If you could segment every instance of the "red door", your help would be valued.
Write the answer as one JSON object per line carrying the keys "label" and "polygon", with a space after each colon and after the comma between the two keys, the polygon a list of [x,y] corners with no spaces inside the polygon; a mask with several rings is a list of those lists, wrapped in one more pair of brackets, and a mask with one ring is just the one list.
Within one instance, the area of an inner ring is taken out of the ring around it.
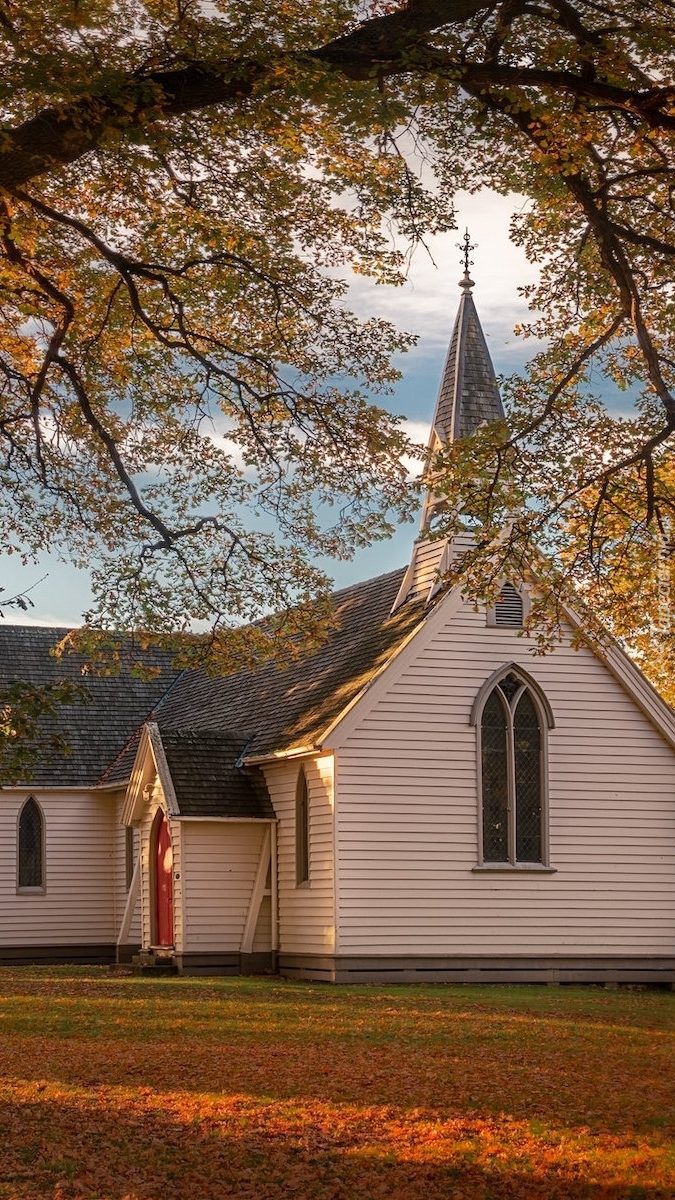
{"label": "red door", "polygon": [[162,813],[156,831],[156,857],[155,861],[156,889],[156,927],[157,945],[162,947],[174,945],[173,914],[173,890],[172,886],[173,864],[172,846],[166,818]]}

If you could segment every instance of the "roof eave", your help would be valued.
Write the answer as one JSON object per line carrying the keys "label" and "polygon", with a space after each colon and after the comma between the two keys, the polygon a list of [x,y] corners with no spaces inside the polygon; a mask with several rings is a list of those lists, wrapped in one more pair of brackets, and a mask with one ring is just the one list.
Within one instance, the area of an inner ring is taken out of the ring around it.
{"label": "roof eave", "polygon": [[[608,643],[604,648],[591,643],[591,647],[594,653],[629,694],[638,707],[673,749],[675,749],[675,712],[660,695],[640,668],[632,660],[615,639],[608,635]],[[583,629],[583,619],[570,607],[561,604],[562,610],[572,626],[576,629]]]}
{"label": "roof eave", "polygon": [[319,743],[313,743],[295,747],[258,754],[243,756],[239,761],[238,766],[256,766],[264,764],[288,759],[304,757],[315,752],[321,748]]}
{"label": "roof eave", "polygon": [[278,818],[274,816],[253,816],[193,814],[178,814],[171,819],[181,822],[206,822],[255,823],[265,823],[274,824],[278,823]]}

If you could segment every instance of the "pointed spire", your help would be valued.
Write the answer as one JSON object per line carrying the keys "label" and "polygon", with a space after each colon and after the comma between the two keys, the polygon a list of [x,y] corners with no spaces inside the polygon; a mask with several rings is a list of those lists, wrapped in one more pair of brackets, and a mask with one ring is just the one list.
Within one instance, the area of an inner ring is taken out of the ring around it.
{"label": "pointed spire", "polygon": [[468,229],[462,244],[464,273],[459,285],[462,290],[459,308],[442,376],[433,422],[429,449],[433,451],[450,442],[473,434],[483,423],[503,419],[504,413],[492,363],[472,296],[473,281],[470,277],[469,267],[473,264],[469,256],[474,245],[470,243]]}
{"label": "pointed spire", "polygon": [[[462,251],[463,278],[458,282],[461,289],[460,304],[443,371],[428,447],[429,458],[449,443],[473,435],[483,423],[504,419],[504,412],[490,356],[472,296],[474,284],[469,272],[472,261],[469,253],[476,247],[470,242],[468,228],[459,247]],[[408,600],[424,596],[430,601],[438,590],[444,573],[448,568],[452,547],[446,539],[433,540],[428,537],[433,517],[445,506],[445,498],[436,496],[430,479],[424,502],[419,536],[413,548],[412,558],[392,611]]]}
{"label": "pointed spire", "polygon": [[[473,435],[481,425],[505,418],[494,370],[472,296],[473,281],[468,271],[472,263],[469,252],[476,247],[470,241],[467,229],[462,243],[457,245],[462,251],[463,278],[458,282],[462,292],[458,311],[443,371],[427,450],[430,457],[449,443]],[[429,486],[424,500],[420,529],[422,537],[429,530],[433,517],[446,502],[434,494],[433,486]]]}

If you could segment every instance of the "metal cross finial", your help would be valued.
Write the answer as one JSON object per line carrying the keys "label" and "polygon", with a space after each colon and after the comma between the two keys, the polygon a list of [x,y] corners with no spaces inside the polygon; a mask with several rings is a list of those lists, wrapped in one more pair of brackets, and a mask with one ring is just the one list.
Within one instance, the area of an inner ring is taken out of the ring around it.
{"label": "metal cross finial", "polygon": [[464,274],[463,278],[460,282],[460,287],[469,292],[474,285],[474,281],[470,278],[469,269],[473,264],[473,260],[470,257],[470,252],[476,248],[476,244],[471,243],[467,226],[462,243],[457,243],[457,247],[463,252],[461,262],[464,267]]}

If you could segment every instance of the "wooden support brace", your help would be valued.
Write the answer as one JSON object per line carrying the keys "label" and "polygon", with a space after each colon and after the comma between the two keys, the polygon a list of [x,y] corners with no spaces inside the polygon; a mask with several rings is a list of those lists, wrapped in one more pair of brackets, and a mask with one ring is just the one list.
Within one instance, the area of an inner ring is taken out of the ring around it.
{"label": "wooden support brace", "polygon": [[127,944],[129,933],[134,912],[140,892],[141,870],[141,854],[139,852],[135,863],[121,925],[116,944],[119,946]]}
{"label": "wooden support brace", "polygon": [[248,954],[252,953],[253,942],[261,905],[265,892],[265,887],[271,854],[271,830],[269,824],[265,831],[256,873],[243,932],[241,946],[241,954]]}

